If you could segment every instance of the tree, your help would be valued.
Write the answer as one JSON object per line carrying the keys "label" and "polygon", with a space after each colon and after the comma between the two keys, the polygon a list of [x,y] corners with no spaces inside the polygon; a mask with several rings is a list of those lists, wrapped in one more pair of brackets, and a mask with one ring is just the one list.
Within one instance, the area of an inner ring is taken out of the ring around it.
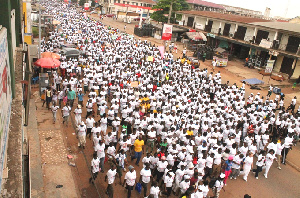
{"label": "tree", "polygon": [[78,0],[72,0],[70,1],[74,4],[77,4],[78,2]]}
{"label": "tree", "polygon": [[161,22],[166,22],[170,23],[171,22],[176,22],[175,17],[177,18],[174,12],[173,14],[173,10],[174,11],[188,10],[190,8],[185,0],[159,0],[157,4],[153,8],[158,10],[151,14],[151,18],[154,20]]}
{"label": "tree", "polygon": [[84,3],[86,3],[86,0],[80,0],[79,3],[80,6],[84,6]]}

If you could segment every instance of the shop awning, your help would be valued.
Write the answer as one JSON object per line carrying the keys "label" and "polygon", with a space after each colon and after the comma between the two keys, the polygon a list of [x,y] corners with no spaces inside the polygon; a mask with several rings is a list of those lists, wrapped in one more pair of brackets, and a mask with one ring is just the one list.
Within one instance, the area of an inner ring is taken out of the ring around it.
{"label": "shop awning", "polygon": [[207,41],[207,39],[205,35],[201,32],[186,32],[186,36],[187,35],[189,39],[196,41],[201,41],[199,40]]}

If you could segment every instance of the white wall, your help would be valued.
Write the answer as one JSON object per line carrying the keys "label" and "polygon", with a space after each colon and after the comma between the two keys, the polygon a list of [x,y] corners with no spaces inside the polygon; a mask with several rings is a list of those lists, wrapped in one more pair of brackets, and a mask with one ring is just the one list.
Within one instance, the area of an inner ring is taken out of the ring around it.
{"label": "white wall", "polygon": [[279,49],[281,50],[285,50],[286,48],[286,46],[288,42],[289,35],[283,34],[283,35],[280,42]]}
{"label": "white wall", "polygon": [[234,35],[235,31],[236,24],[234,23],[230,23],[231,25],[229,33]]}
{"label": "white wall", "polygon": [[292,76],[291,75],[291,79],[298,79],[298,78],[300,75],[300,60],[298,60],[296,64],[296,67]]}
{"label": "white wall", "polygon": [[195,22],[196,23],[199,25],[201,24],[203,27],[204,29],[206,22],[207,19],[206,18],[197,16]]}
{"label": "white wall", "polygon": [[279,55],[278,54],[277,59],[275,63],[274,69],[273,69],[275,72],[279,72],[281,67],[284,56]]}
{"label": "white wall", "polygon": [[247,27],[247,28],[244,39],[246,41],[252,40],[254,35],[255,28],[254,27],[250,27],[244,26],[246,27]]}
{"label": "white wall", "polygon": [[219,29],[220,23],[221,22],[217,20],[213,20],[213,23],[211,32],[215,34],[217,34]]}
{"label": "white wall", "polygon": [[268,37],[270,41],[273,41],[276,33],[274,30],[274,32],[270,31],[267,32],[269,32],[269,36]]}

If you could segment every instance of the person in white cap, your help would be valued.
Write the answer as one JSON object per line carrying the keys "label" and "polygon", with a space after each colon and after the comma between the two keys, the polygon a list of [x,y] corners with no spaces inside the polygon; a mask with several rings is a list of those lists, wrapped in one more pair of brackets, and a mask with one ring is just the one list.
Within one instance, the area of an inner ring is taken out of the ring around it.
{"label": "person in white cap", "polygon": [[219,177],[215,182],[215,184],[213,189],[214,195],[215,198],[218,198],[219,196],[219,194],[221,190],[224,186],[224,182],[223,181],[225,177],[225,174],[223,173],[221,173]]}
{"label": "person in white cap", "polygon": [[80,148],[82,146],[84,150],[86,142],[86,126],[83,121],[82,121],[80,125],[78,127],[78,140],[79,138],[78,147]]}
{"label": "person in white cap", "polygon": [[188,175],[184,175],[184,180],[180,182],[180,187],[179,185],[180,189],[180,195],[179,197],[183,196],[187,190],[190,186],[190,176]]}
{"label": "person in white cap", "polygon": [[81,119],[82,111],[81,106],[82,105],[78,104],[76,109],[74,110],[75,118],[75,125],[77,126],[81,123]]}

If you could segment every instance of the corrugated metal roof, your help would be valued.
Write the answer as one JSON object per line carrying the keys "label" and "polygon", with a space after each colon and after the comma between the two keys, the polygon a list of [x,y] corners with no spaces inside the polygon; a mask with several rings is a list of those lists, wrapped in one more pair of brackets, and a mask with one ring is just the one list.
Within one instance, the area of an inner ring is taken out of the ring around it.
{"label": "corrugated metal roof", "polygon": [[179,11],[176,13],[184,14],[188,14],[192,15],[201,16],[212,18],[225,20],[234,22],[245,23],[263,22],[268,22],[268,20],[263,19],[259,18],[255,18],[242,16],[230,14],[225,14],[216,12],[204,11]]}
{"label": "corrugated metal roof", "polygon": [[300,32],[300,24],[291,23],[283,22],[253,22],[255,23],[251,23],[251,24],[264,27],[280,30],[288,31],[293,32],[295,32],[299,34]]}
{"label": "corrugated metal roof", "polygon": [[221,9],[226,9],[221,5],[210,2],[199,0],[188,0],[185,2],[192,4],[201,5],[203,6],[216,8]]}

